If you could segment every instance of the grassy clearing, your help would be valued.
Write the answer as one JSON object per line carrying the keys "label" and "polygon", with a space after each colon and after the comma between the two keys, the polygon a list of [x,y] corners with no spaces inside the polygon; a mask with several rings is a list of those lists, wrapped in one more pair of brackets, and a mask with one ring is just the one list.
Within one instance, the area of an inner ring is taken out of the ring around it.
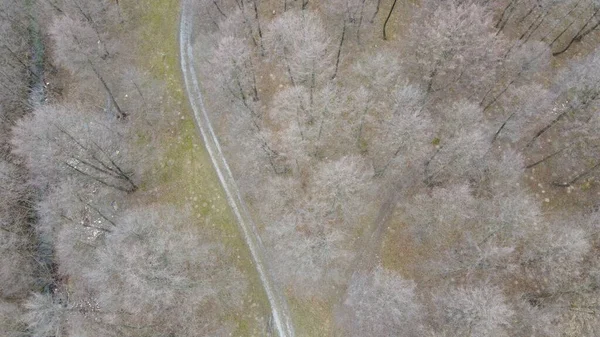
{"label": "grassy clearing", "polygon": [[137,62],[141,69],[147,71],[155,78],[165,82],[167,91],[161,107],[157,107],[164,112],[164,118],[171,120],[169,128],[161,137],[162,148],[156,150],[163,154],[154,176],[148,180],[155,182],[145,187],[147,193],[142,202],[173,203],[193,209],[193,218],[189,222],[213,231],[232,253],[231,261],[223,261],[224,265],[235,265],[249,278],[250,284],[240,312],[231,312],[227,319],[237,326],[233,336],[264,336],[264,323],[270,312],[267,300],[250,258],[249,252],[240,234],[208,155],[197,133],[184,91],[179,64],[178,26],[180,0],[129,0],[121,3],[127,18],[135,20],[134,42],[137,53]]}
{"label": "grassy clearing", "polygon": [[331,303],[316,299],[310,300],[301,300],[293,297],[289,297],[289,306],[292,312],[297,336],[302,337],[324,337],[333,336],[332,312]]}

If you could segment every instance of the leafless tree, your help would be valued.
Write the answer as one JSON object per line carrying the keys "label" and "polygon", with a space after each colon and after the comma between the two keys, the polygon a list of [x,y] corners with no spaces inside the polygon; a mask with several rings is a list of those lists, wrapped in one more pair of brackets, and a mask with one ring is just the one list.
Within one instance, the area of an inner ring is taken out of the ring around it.
{"label": "leafless tree", "polygon": [[488,85],[481,96],[479,96],[480,104],[485,111],[494,109],[498,104],[500,99],[511,90],[517,87],[525,85],[530,85],[541,80],[540,75],[544,74],[548,71],[551,59],[551,55],[549,47],[542,42],[532,41],[516,47],[508,49],[502,59],[502,61],[496,69],[497,73],[496,80]]}
{"label": "leafless tree", "polygon": [[184,336],[211,335],[223,335],[219,322],[227,310],[235,310],[240,304],[246,281],[236,268],[223,266],[228,254],[223,246],[208,239],[209,233],[203,233],[195,226],[189,223],[189,211],[180,210],[172,206],[161,207],[133,209],[126,212],[118,219],[114,230],[106,234],[105,248],[97,250],[98,258],[96,265],[90,266],[86,274],[89,284],[97,295],[97,302],[101,312],[113,313],[102,318],[108,323],[119,326],[122,334],[126,336],[140,336],[149,332],[165,334],[173,333]]}
{"label": "leafless tree", "polygon": [[50,34],[54,41],[55,45],[54,55],[57,63],[61,66],[80,76],[86,76],[94,78],[99,82],[109,98],[119,118],[124,118],[128,113],[122,110],[118,102],[118,98],[116,93],[106,75],[106,71],[102,68],[106,67],[105,60],[109,57],[110,53],[106,43],[102,41],[98,32],[90,21],[70,17],[65,15],[54,20],[53,24],[50,28]]}
{"label": "leafless tree", "polygon": [[64,326],[69,310],[71,309],[69,304],[64,296],[57,295],[50,293],[40,294],[42,293],[33,293],[24,305],[26,311],[24,319],[28,326],[28,330],[31,331],[31,335],[36,337],[55,336],[60,337],[67,336]]}
{"label": "leafless tree", "polygon": [[271,54],[283,62],[282,66],[287,72],[292,86],[303,84],[313,92],[317,86],[327,82],[327,76],[330,72],[334,63],[334,53],[331,47],[331,41],[328,37],[321,19],[315,13],[300,11],[287,11],[271,22],[265,34],[265,44]]}
{"label": "leafless tree", "polygon": [[14,130],[13,144],[15,154],[21,156],[34,176],[34,185],[43,188],[69,176],[74,176],[80,179],[95,181],[103,185],[125,192],[134,192],[137,188],[132,163],[138,160],[136,153],[129,150],[127,126],[108,115],[84,111],[77,107],[46,106],[38,109],[31,115],[19,121]]}
{"label": "leafless tree", "polygon": [[224,89],[241,104],[246,112],[255,123],[260,116],[260,112],[255,104],[259,99],[255,70],[253,64],[251,50],[248,42],[242,39],[229,36],[221,38],[214,53],[212,63],[215,68],[221,73],[222,85]]}
{"label": "leafless tree", "polygon": [[[282,205],[283,210],[276,210],[283,215],[274,214],[268,218],[273,219],[266,230],[266,237],[271,251],[276,274],[283,284],[292,285],[295,292],[302,297],[318,295],[329,296],[334,288],[343,284],[343,278],[352,260],[353,253],[346,247],[352,238],[348,235],[358,228],[361,219],[368,210],[370,203],[364,201],[374,194],[370,183],[373,176],[373,170],[369,162],[358,156],[352,156],[333,161],[326,161],[318,164],[317,172],[311,174],[312,179],[306,182],[305,191],[297,179],[286,179],[276,186],[278,190],[272,189],[268,198],[273,201],[272,205]],[[295,267],[293,272],[285,272],[292,263]]]}
{"label": "leafless tree", "polygon": [[417,86],[406,84],[399,84],[386,100],[382,100],[366,113],[365,120],[366,124],[360,127],[372,129],[372,133],[364,136],[367,146],[368,155],[372,157],[377,166],[378,173],[382,174],[391,166],[395,172],[417,166],[420,168],[427,155],[433,148],[432,143],[435,139],[433,122],[428,113],[423,110],[425,95]]}
{"label": "leafless tree", "polygon": [[324,2],[324,7],[327,16],[336,21],[335,26],[340,36],[337,49],[334,74],[332,74],[334,79],[337,75],[343,54],[344,44],[354,36],[359,44],[361,43],[361,28],[365,25],[370,25],[370,19],[374,14],[376,10],[376,3],[372,1],[358,0],[329,0]]}
{"label": "leafless tree", "polygon": [[30,227],[30,218],[33,214],[33,208],[31,204],[31,195],[21,170],[8,161],[0,160],[0,270],[0,298],[21,298],[29,291],[34,282],[33,263],[33,252],[32,231]]}
{"label": "leafless tree", "polygon": [[440,333],[451,335],[490,336],[507,336],[507,329],[510,325],[514,311],[510,306],[500,288],[492,285],[484,284],[484,285],[468,287],[452,287],[434,298],[440,316],[439,327],[434,328]]}
{"label": "leafless tree", "polygon": [[206,0],[202,7],[208,13],[212,12],[214,14],[208,14],[214,26],[218,28],[219,35],[223,37],[228,36],[233,36],[238,38],[247,39],[261,56],[264,52],[263,33],[263,25],[260,8],[262,2],[254,0],[240,0],[222,1]]}
{"label": "leafless tree", "polygon": [[[404,77],[399,58],[395,57],[390,49],[374,53],[368,52],[364,56],[358,57],[352,68],[352,74],[355,76],[349,77],[349,83],[351,85],[355,83],[361,85],[353,90],[348,94],[352,105],[349,108],[354,112],[358,121],[358,127],[356,137],[356,144],[361,151],[365,151],[367,143],[364,138],[367,124],[370,118],[382,121],[386,120],[382,118],[368,117],[378,113],[387,111],[391,111],[390,106],[392,102],[389,98],[394,97],[394,93],[398,85],[406,84],[408,83],[401,83],[400,78]],[[412,86],[415,92],[419,90],[416,87]],[[370,80],[373,78],[377,79],[377,81]]]}
{"label": "leafless tree", "polygon": [[272,103],[272,108],[268,113],[272,126],[265,131],[267,138],[275,151],[287,158],[294,170],[298,172],[305,167],[312,156],[322,157],[327,148],[335,144],[327,142],[339,137],[331,137],[336,134],[339,136],[344,134],[348,135],[348,131],[340,133],[340,127],[344,127],[337,115],[340,103],[336,95],[335,87],[327,86],[320,89],[312,89],[302,86],[293,86],[279,92]]}
{"label": "leafless tree", "polygon": [[410,29],[408,54],[409,70],[416,80],[422,83],[426,88],[426,92],[431,98],[449,95],[454,98],[460,97],[474,99],[483,95],[482,90],[495,80],[495,70],[501,60],[504,49],[504,41],[501,36],[496,37],[491,25],[492,17],[487,8],[471,1],[451,1],[442,3],[435,1],[425,1],[417,13],[418,18]]}
{"label": "leafless tree", "polygon": [[[352,253],[344,247],[348,238],[339,230],[328,224],[326,219],[317,215],[311,215],[309,209],[302,209],[290,214],[286,214],[268,227],[266,237],[270,247],[273,266],[276,277],[282,286],[291,286],[297,296],[304,298],[315,296],[327,297],[331,295],[337,286],[343,284],[344,269],[351,260]],[[295,267],[290,269],[291,264]]]}
{"label": "leafless tree", "polygon": [[503,112],[498,111],[500,115],[496,118],[498,126],[492,140],[493,143],[500,137],[512,142],[517,142],[533,132],[536,127],[547,122],[551,117],[553,113],[553,105],[556,98],[556,94],[549,90],[538,84],[526,84],[519,86],[511,86],[497,101]]}
{"label": "leafless tree", "polygon": [[73,280],[81,279],[81,270],[95,264],[96,259],[95,255],[97,250],[103,247],[103,243],[106,235],[114,230],[116,226],[116,218],[119,210],[124,207],[123,194],[96,182],[91,182],[83,184],[75,179],[71,179],[54,185],[53,189],[39,203],[37,208],[39,217],[37,227],[43,234],[54,238],[55,255],[58,265],[58,272],[63,275],[67,275]]}
{"label": "leafless tree", "polygon": [[112,26],[123,23],[123,17],[118,2],[109,0],[101,0],[90,3],[90,2],[79,0],[46,0],[42,2],[46,7],[50,7],[54,14],[57,16],[65,15],[87,21],[98,34],[106,33]]}
{"label": "leafless tree", "polygon": [[364,216],[371,205],[369,201],[375,194],[373,182],[374,170],[370,161],[361,156],[356,155],[343,157],[337,160],[326,161],[319,164],[307,189],[310,202],[314,205],[311,211],[326,216],[332,214],[336,214],[351,228],[357,225],[361,216]]}
{"label": "leafless tree", "polygon": [[0,332],[3,336],[12,337],[18,337],[22,336],[25,332],[26,328],[22,321],[22,308],[18,305],[4,300],[0,300]]}
{"label": "leafless tree", "polygon": [[349,285],[348,296],[336,318],[339,328],[343,330],[347,336],[365,336],[369,335],[384,336],[400,335],[405,336],[419,336],[423,335],[422,324],[422,308],[415,293],[416,283],[406,280],[396,273],[377,266],[371,272],[355,276]]}
{"label": "leafless tree", "polygon": [[589,35],[596,31],[599,25],[598,16],[598,4],[595,0],[583,1],[557,1],[553,0],[539,1],[509,1],[499,1],[497,5],[503,9],[495,26],[498,30],[516,38],[515,45],[532,41],[542,41],[554,48],[553,56],[559,56]]}
{"label": "leafless tree", "polygon": [[529,237],[527,250],[521,259],[525,269],[525,274],[533,274],[538,276],[542,281],[541,287],[544,294],[559,294],[569,289],[585,285],[581,280],[584,266],[583,262],[591,247],[585,231],[576,224],[570,225],[557,222],[551,222],[538,225],[534,233],[539,235]]}
{"label": "leafless tree", "polygon": [[[413,19],[402,34],[389,34],[400,2],[353,0],[306,1],[196,0],[198,38],[195,50],[202,72],[201,84],[211,93],[205,99],[237,179],[259,222],[276,280],[296,299],[334,302],[345,288],[333,317],[343,336],[598,336],[598,213],[576,216],[572,210],[563,214],[529,187],[538,166],[555,175],[551,187],[570,186],[593,176],[600,165],[598,153],[598,55],[579,41],[591,41],[600,21],[597,0],[475,0],[423,1],[411,7]],[[17,123],[5,102],[3,130],[15,124],[11,154],[0,160],[0,222],[0,260],[0,319],[12,330],[24,330],[1,307],[21,300],[32,281],[29,273],[16,274],[17,266],[26,265],[31,243],[12,232],[36,209],[37,231],[54,239],[56,274],[68,279],[69,289],[34,295],[25,304],[28,331],[35,335],[117,336],[226,335],[236,331],[235,323],[218,325],[238,313],[246,282],[234,265],[230,252],[210,234],[188,222],[192,213],[170,206],[153,204],[141,207],[133,192],[145,181],[145,151],[159,140],[165,121],[156,107],[169,98],[162,84],[147,73],[128,65],[124,41],[115,38],[114,28],[124,24],[122,14],[112,1],[45,0],[55,17],[50,32],[54,61],[80,84],[70,92],[82,100],[81,105],[46,105]],[[21,28],[19,20],[0,23],[6,46],[0,69],[7,80],[1,98],[16,97],[28,73],[22,41],[7,35]],[[360,235],[375,238],[370,251],[376,252],[385,241],[384,265],[354,270]],[[374,233],[365,231],[382,202],[388,215]],[[381,8],[385,42],[370,38],[382,32],[371,24]],[[35,208],[30,201],[31,186],[40,191]],[[30,170],[32,180],[26,182],[20,166]],[[2,6],[0,16],[7,19],[11,9]],[[404,277],[393,270],[401,260]],[[98,111],[106,95],[105,113]]]}
{"label": "leafless tree", "polygon": [[489,148],[490,138],[490,126],[484,118],[482,109],[475,104],[465,101],[457,101],[450,107],[441,112],[434,121],[438,127],[435,140],[436,148],[426,161],[424,167],[426,184],[437,184],[447,181],[466,179],[478,174],[481,169],[480,165]]}
{"label": "leafless tree", "polygon": [[7,142],[10,128],[27,109],[29,104],[27,99],[29,79],[35,80],[38,75],[33,72],[30,66],[30,61],[28,57],[28,19],[26,10],[23,3],[5,0],[0,3],[0,75],[3,79],[0,85],[0,154],[8,152]]}
{"label": "leafless tree", "polygon": [[[536,157],[528,166],[533,167],[542,164],[551,164],[554,174],[559,178],[552,182],[558,186],[569,186],[586,177],[593,174],[596,169],[598,140],[593,131],[598,123],[596,111],[599,92],[597,88],[600,78],[595,65],[598,61],[598,50],[579,62],[574,62],[558,74],[555,87],[555,99],[550,114],[539,123],[535,123],[536,127],[525,146],[528,154],[535,151]],[[547,142],[551,138],[561,137],[561,142]]]}

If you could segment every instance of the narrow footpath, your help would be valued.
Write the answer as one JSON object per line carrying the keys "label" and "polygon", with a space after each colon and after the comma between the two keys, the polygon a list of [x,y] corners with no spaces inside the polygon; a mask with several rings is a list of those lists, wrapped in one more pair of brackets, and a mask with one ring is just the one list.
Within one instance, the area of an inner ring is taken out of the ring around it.
{"label": "narrow footpath", "polygon": [[194,65],[193,50],[192,46],[193,14],[190,8],[190,0],[182,0],[179,35],[180,43],[180,61],[185,84],[186,93],[194,114],[195,124],[203,139],[204,143],[228,200],[229,204],[235,215],[239,229],[251,253],[253,263],[257,271],[262,285],[266,293],[271,309],[273,326],[279,337],[294,337],[294,331],[290,314],[285,298],[275,284],[266,264],[264,248],[257,230],[256,226],[249,213],[228,165],[205,108],[199,81]]}

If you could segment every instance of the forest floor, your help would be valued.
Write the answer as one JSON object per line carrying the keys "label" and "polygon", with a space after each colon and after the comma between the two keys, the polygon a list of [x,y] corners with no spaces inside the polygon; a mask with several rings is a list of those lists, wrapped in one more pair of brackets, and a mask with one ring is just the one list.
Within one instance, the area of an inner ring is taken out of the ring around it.
{"label": "forest floor", "polygon": [[164,112],[163,118],[170,120],[168,129],[161,137],[161,148],[155,150],[162,155],[153,177],[147,180],[152,182],[143,187],[146,193],[141,197],[140,203],[172,203],[182,206],[190,206],[194,211],[189,225],[200,226],[216,233],[228,250],[232,253],[233,261],[223,261],[223,265],[235,265],[248,278],[249,283],[243,302],[239,311],[231,313],[227,319],[237,327],[232,336],[265,336],[266,324],[270,315],[268,302],[244,241],[237,229],[235,219],[229,207],[217,176],[211,164],[210,158],[197,134],[190,109],[185,96],[179,63],[178,31],[180,4],[179,0],[133,0],[122,2],[122,6],[128,17],[136,20],[135,45],[137,62],[142,69],[166,84],[167,93],[161,102],[163,106],[156,108]]}

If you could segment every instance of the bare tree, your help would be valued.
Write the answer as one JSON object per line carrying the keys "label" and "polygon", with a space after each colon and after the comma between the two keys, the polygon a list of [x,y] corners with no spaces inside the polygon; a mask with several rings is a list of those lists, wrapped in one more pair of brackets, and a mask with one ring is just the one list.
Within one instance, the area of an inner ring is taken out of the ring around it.
{"label": "bare tree", "polygon": [[65,15],[56,19],[50,28],[50,32],[56,46],[55,54],[55,58],[58,64],[74,72],[78,71],[87,65],[88,59],[97,62],[109,56],[109,52],[99,38],[93,27],[85,20],[70,17]]}
{"label": "bare tree", "polygon": [[302,11],[287,11],[270,23],[265,34],[265,40],[266,48],[276,57],[283,62],[282,66],[287,72],[292,85],[305,85],[312,93],[317,86],[328,81],[327,75],[331,71],[334,64],[334,54],[331,47],[331,43],[321,19],[314,13]]}
{"label": "bare tree", "polygon": [[425,86],[427,95],[442,97],[449,95],[454,98],[480,97],[482,89],[495,80],[495,70],[501,60],[504,43],[502,38],[496,36],[492,28],[492,17],[485,7],[469,1],[452,1],[441,3],[434,1],[425,1],[421,9],[417,11],[417,18],[410,29],[408,55],[409,66],[408,70],[414,78]]}
{"label": "bare tree", "polygon": [[26,328],[22,321],[22,308],[18,305],[4,300],[0,300],[0,332],[3,336],[10,337],[18,337],[22,336],[25,332]]}
{"label": "bare tree", "polygon": [[535,36],[537,37],[552,33],[552,29],[557,28],[565,19],[563,11],[567,10],[570,12],[577,8],[572,6],[573,1],[565,1],[562,7],[560,1],[549,0],[536,3],[532,1],[502,1],[497,5],[503,9],[495,25],[499,32],[503,32],[513,35],[518,36],[517,42],[526,41]]}
{"label": "bare tree", "polygon": [[[595,312],[597,305],[597,288],[598,262],[589,255],[594,254],[595,248],[590,235],[585,233],[597,232],[599,215],[595,212],[585,216],[560,217],[535,226],[523,244],[525,248],[518,260],[520,267],[515,273],[525,290],[521,297],[526,303],[520,304],[520,310],[526,313],[535,310],[541,319],[551,320],[553,328],[563,334],[593,335],[599,331],[600,323]],[[529,322],[518,322],[522,325],[540,326],[535,321]]]}
{"label": "bare tree", "polygon": [[475,217],[477,204],[468,186],[459,185],[450,187],[446,189],[436,188],[430,193],[426,193],[420,194],[409,200],[400,204],[402,211],[402,218],[410,227],[416,241],[427,240],[432,240],[435,244],[429,244],[429,246],[440,248],[444,245],[444,237],[448,236],[454,231],[460,231],[461,227],[465,226],[467,222]]}
{"label": "bare tree", "polygon": [[534,305],[526,299],[521,298],[513,302],[513,307],[515,311],[515,315],[513,315],[511,324],[508,330],[509,335],[520,334],[530,334],[542,337],[559,337],[562,332],[560,328],[557,329],[556,323],[560,316],[555,307]]}
{"label": "bare tree", "polygon": [[550,49],[545,43],[536,41],[531,41],[505,51],[502,61],[496,69],[497,73],[495,81],[484,88],[483,94],[478,97],[480,104],[485,111],[495,108],[500,99],[511,90],[522,85],[528,85],[541,80],[540,75],[545,74],[549,69],[551,58]]}
{"label": "bare tree", "polygon": [[434,129],[433,122],[426,111],[423,111],[424,93],[415,86],[407,84],[399,84],[389,97],[383,99],[368,112],[365,119],[366,123],[364,127],[373,130],[370,134],[365,134],[364,138],[367,143],[368,155],[376,162],[378,174],[382,174],[391,166],[394,171],[405,170],[418,166],[420,168],[427,155],[432,148],[431,144],[434,140]]}
{"label": "bare tree", "polygon": [[523,137],[532,133],[534,128],[539,125],[545,123],[551,118],[553,106],[556,97],[555,93],[538,84],[528,84],[519,86],[512,86],[497,100],[498,104],[505,113],[502,114],[496,118],[498,126],[492,140],[493,143],[500,137],[512,142],[516,142],[523,139]]}
{"label": "bare tree", "polygon": [[549,222],[538,226],[527,241],[528,248],[521,258],[521,263],[525,268],[525,274],[535,274],[541,282],[541,298],[549,294],[559,295],[574,288],[584,287],[585,282],[581,282],[584,270],[584,260],[591,247],[585,231],[576,224],[567,224],[559,222]]}
{"label": "bare tree", "polygon": [[[580,62],[573,63],[558,74],[555,87],[556,99],[549,116],[536,124],[536,130],[526,144],[527,153],[535,151],[537,155],[529,167],[533,167],[543,163],[552,165],[554,174],[559,178],[553,182],[558,186],[569,186],[594,173],[598,158],[597,153],[598,139],[593,131],[599,121],[595,112],[598,105],[598,97],[600,93],[597,88],[600,78],[596,65],[600,60],[597,50]],[[561,138],[560,142],[547,143],[549,139],[557,136]]]}
{"label": "bare tree", "polygon": [[[574,20],[574,22],[578,20],[579,28],[564,42],[564,45],[557,50],[553,52],[553,56],[558,56],[564,53],[570,49],[574,44],[583,40],[587,36],[591,33],[597,30],[600,25],[600,19],[598,19],[598,15],[600,12],[600,3],[597,1],[591,0],[590,5],[589,12],[591,12],[591,15],[585,15],[585,13]],[[558,41],[559,36],[552,42]]]}
{"label": "bare tree", "polygon": [[266,136],[275,151],[286,158],[297,173],[305,167],[312,156],[322,158],[328,149],[336,145],[332,141],[344,135],[351,137],[351,129],[340,130],[344,125],[338,116],[340,102],[336,94],[336,87],[328,86],[315,90],[302,86],[296,86],[282,90],[277,94],[272,103],[272,108],[268,113],[268,117],[271,121],[271,127],[265,131]]}
{"label": "bare tree", "polygon": [[213,56],[212,64],[221,74],[220,79],[222,79],[221,86],[242,105],[247,114],[257,123],[260,117],[260,113],[256,103],[259,99],[255,70],[253,64],[251,51],[247,41],[230,36],[221,37]]}
{"label": "bare tree", "polygon": [[[373,194],[371,180],[373,176],[373,169],[369,162],[358,156],[351,156],[319,163],[315,173],[310,174],[312,180],[305,182],[305,189],[298,188],[301,183],[296,180],[281,181],[280,191],[274,199],[284,197],[284,200],[273,200],[273,205],[283,205],[280,216],[273,216],[274,222],[268,226],[266,232],[278,278],[284,284],[292,286],[299,296],[329,296],[333,288],[341,285],[352,258],[352,253],[347,247],[351,238],[349,234],[354,232],[359,226],[361,217],[367,212],[370,202],[366,202]],[[291,263],[295,266],[293,272],[286,271]],[[289,196],[285,197],[285,193],[298,193],[293,197]],[[284,204],[293,203],[293,207]]]}
{"label": "bare tree", "polygon": [[55,184],[53,188],[39,203],[37,208],[39,219],[36,229],[46,235],[54,238],[55,258],[58,265],[58,273],[68,276],[73,280],[78,280],[82,277],[81,271],[96,263],[96,250],[102,248],[106,235],[114,230],[117,224],[116,219],[118,212],[124,205],[124,194],[96,182],[82,183],[76,179],[72,179]]}
{"label": "bare tree", "polygon": [[64,296],[51,293],[33,293],[24,305],[26,311],[24,319],[32,336],[37,337],[56,336],[58,337],[67,336],[64,326],[69,310],[71,309],[69,304]]}
{"label": "bare tree", "polygon": [[364,25],[368,25],[376,10],[376,3],[371,1],[359,0],[330,0],[323,3],[327,16],[336,21],[334,27],[342,32],[337,32],[340,36],[337,48],[335,67],[333,78],[337,76],[340,64],[342,60],[342,53],[344,48],[344,44],[354,36],[356,36],[356,40],[360,45],[361,41],[361,29]]}
{"label": "bare tree", "polygon": [[29,79],[35,80],[37,75],[31,70],[28,55],[28,19],[25,7],[23,3],[8,0],[0,1],[0,75],[2,79],[0,86],[0,154],[8,152],[7,144],[10,126],[28,109],[27,95],[28,91]]}
{"label": "bare tree", "polygon": [[343,223],[350,228],[355,228],[359,223],[359,219],[364,216],[371,205],[370,199],[375,195],[373,180],[375,171],[370,161],[361,156],[356,155],[343,157],[337,160],[325,161],[320,163],[313,174],[307,189],[309,203],[313,205],[310,212],[320,214],[324,217],[335,215],[341,218]]}
{"label": "bare tree", "polygon": [[484,118],[482,109],[475,104],[465,101],[458,101],[438,115],[435,121],[438,127],[435,140],[436,149],[425,162],[424,168],[426,184],[439,184],[443,182],[468,178],[478,174],[482,160],[487,152],[490,139],[490,126]]}
{"label": "bare tree", "polygon": [[598,16],[598,4],[596,0],[570,1],[563,1],[548,0],[544,1],[500,1],[503,10],[496,24],[496,28],[516,38],[514,46],[534,40],[543,41],[553,47],[555,56],[561,55],[587,36],[596,31],[599,25]]}
{"label": "bare tree", "polygon": [[106,234],[105,248],[97,250],[98,260],[96,264],[89,267],[86,277],[90,285],[97,295],[97,302],[101,312],[112,313],[102,317],[107,323],[119,326],[123,336],[141,336],[149,332],[164,334],[174,333],[181,336],[223,335],[219,322],[227,310],[235,310],[240,304],[246,281],[234,267],[224,267],[223,262],[227,260],[228,253],[222,245],[209,241],[207,233],[203,233],[194,225],[188,222],[190,218],[189,211],[181,210],[171,206],[133,209],[124,213],[118,220],[114,230]]}
{"label": "bare tree", "polygon": [[0,260],[1,264],[0,271],[0,280],[2,283],[0,287],[0,296],[4,298],[19,298],[31,290],[31,288],[34,284],[34,274],[31,242],[29,237],[23,237],[13,233],[4,232],[0,234]]}
{"label": "bare tree", "polygon": [[0,160],[0,290],[0,298],[22,298],[31,288],[34,283],[33,264],[32,255],[33,251],[32,232],[29,226],[30,217],[34,214],[30,200],[30,192],[21,171],[14,165],[7,161]]}
{"label": "bare tree", "polygon": [[415,283],[404,279],[395,272],[376,266],[370,273],[355,276],[349,285],[348,296],[340,312],[336,318],[338,327],[343,330],[347,336],[365,336],[369,335],[378,336],[421,336],[423,332],[421,323],[422,315],[422,306],[417,300]]}
{"label": "bare tree", "polygon": [[[394,92],[399,84],[399,78],[403,77],[403,72],[399,58],[395,57],[391,50],[387,50],[374,53],[368,53],[358,58],[352,69],[353,76],[349,78],[349,84],[360,84],[360,86],[349,93],[349,99],[352,105],[347,108],[354,112],[358,121],[358,127],[356,137],[356,143],[358,148],[362,151],[366,150],[367,143],[364,138],[367,130],[367,122],[370,122],[369,117],[382,111],[390,111],[391,100],[394,96]],[[386,119],[370,117],[383,122]]]}
{"label": "bare tree", "polygon": [[492,285],[484,284],[484,285],[468,287],[453,287],[439,295],[435,295],[436,308],[440,314],[439,328],[435,328],[438,332],[442,332],[451,335],[488,336],[507,336],[507,329],[510,325],[514,311],[510,306],[500,288]]}
{"label": "bare tree", "polygon": [[475,191],[475,195],[482,197],[492,198],[495,196],[503,196],[508,197],[512,195],[526,190],[522,182],[526,168],[526,164],[522,154],[513,149],[508,149],[495,156],[491,156],[485,162],[484,170],[476,182]]}
{"label": "bare tree", "polygon": [[[132,163],[144,158],[129,150],[127,126],[115,120],[111,116],[91,113],[76,107],[45,106],[36,110],[32,115],[19,121],[14,130],[13,144],[15,154],[23,157],[27,166],[34,175],[34,185],[43,188],[69,176],[74,176],[84,180],[91,180],[123,192],[133,192],[138,188]],[[139,164],[135,168],[141,168]]]}
{"label": "bare tree", "polygon": [[54,20],[50,29],[50,33],[56,46],[54,53],[58,64],[69,70],[74,74],[91,76],[97,79],[105,91],[116,111],[117,116],[120,118],[126,117],[127,113],[122,110],[117,100],[117,96],[114,90],[109,84],[103,67],[105,60],[110,54],[104,42],[103,43],[98,32],[88,20],[74,19],[68,16],[63,16]]}
{"label": "bare tree", "polygon": [[327,223],[327,219],[320,216],[311,214],[311,208],[305,208],[283,216],[266,229],[266,237],[269,245],[276,278],[282,286],[291,287],[296,295],[302,298],[309,298],[313,296],[327,297],[331,296],[336,287],[342,285],[344,272],[352,258],[352,254],[345,246],[348,239],[343,232]]}
{"label": "bare tree", "polygon": [[217,1],[211,0],[207,0],[204,6],[207,12],[211,12],[211,8],[215,8],[217,14],[212,14],[211,20],[218,29],[220,37],[231,36],[248,40],[256,51],[260,54],[264,54],[263,31],[259,7],[260,2],[255,0],[241,0],[225,1],[221,0]]}

